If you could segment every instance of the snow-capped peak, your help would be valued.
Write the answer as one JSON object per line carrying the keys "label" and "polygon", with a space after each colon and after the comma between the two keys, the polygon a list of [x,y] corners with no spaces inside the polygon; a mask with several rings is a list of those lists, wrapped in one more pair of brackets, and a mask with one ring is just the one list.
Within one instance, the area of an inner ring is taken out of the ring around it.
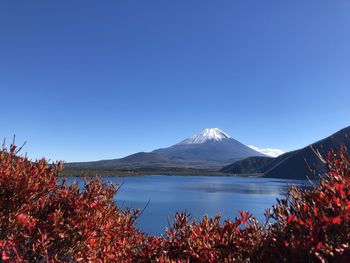
{"label": "snow-capped peak", "polygon": [[217,128],[206,128],[200,133],[195,135],[190,138],[186,139],[178,144],[200,144],[209,141],[221,141],[225,139],[229,139],[230,137],[229,135]]}

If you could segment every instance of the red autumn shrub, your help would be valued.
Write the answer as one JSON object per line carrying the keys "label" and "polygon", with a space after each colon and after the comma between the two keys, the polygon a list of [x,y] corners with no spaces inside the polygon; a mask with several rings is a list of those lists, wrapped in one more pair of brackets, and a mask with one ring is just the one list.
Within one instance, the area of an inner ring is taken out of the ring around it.
{"label": "red autumn shrub", "polygon": [[350,162],[347,148],[343,147],[337,152],[330,151],[327,161],[319,156],[329,169],[328,174],[323,176],[318,184],[309,189],[291,188],[285,200],[280,200],[267,215],[266,225],[261,225],[247,212],[240,211],[240,216],[233,221],[227,220],[221,223],[219,215],[213,218],[205,217],[197,222],[191,222],[188,215],[184,213],[177,213],[172,227],[167,229],[164,237],[147,236],[136,229],[134,223],[138,216],[138,212],[118,208],[113,200],[118,189],[117,185],[103,183],[100,179],[88,180],[82,190],[75,184],[68,185],[60,179],[61,164],[50,165],[44,160],[32,163],[25,157],[18,156],[15,145],[8,150],[4,148],[0,153],[0,262],[328,262],[349,262],[350,258],[349,244],[350,240]]}
{"label": "red autumn shrub", "polygon": [[266,237],[266,259],[271,258],[276,262],[286,260],[290,262],[300,262],[301,258],[309,261],[324,262],[330,261],[341,262],[350,262],[350,250],[349,246],[350,238],[350,161],[347,148],[343,146],[338,152],[330,151],[327,160],[318,154],[320,159],[328,168],[329,172],[320,181],[319,183],[310,190],[294,188],[292,186],[286,199],[278,202],[273,208],[271,216],[276,222],[267,230]]}
{"label": "red autumn shrub", "polygon": [[195,262],[219,262],[224,259],[228,261],[243,261],[254,255],[260,250],[262,238],[262,232],[259,225],[255,219],[247,212],[240,211],[240,217],[232,221],[228,220],[221,224],[219,215],[213,218],[204,217],[200,222],[189,222],[189,216],[185,213],[177,213],[175,217],[175,222],[172,228],[166,230],[167,235],[159,247],[157,257],[166,261]]}
{"label": "red autumn shrub", "polygon": [[3,149],[0,153],[0,248],[2,261],[17,262],[75,262],[132,261],[136,258],[146,238],[133,225],[137,214],[127,210],[119,210],[112,201],[117,190],[117,186],[105,184],[98,180],[87,181],[82,191],[76,184],[67,185],[63,182],[59,183],[60,164],[49,165],[44,159],[37,162],[30,162],[27,158],[16,156],[16,146],[11,146],[10,150]]}

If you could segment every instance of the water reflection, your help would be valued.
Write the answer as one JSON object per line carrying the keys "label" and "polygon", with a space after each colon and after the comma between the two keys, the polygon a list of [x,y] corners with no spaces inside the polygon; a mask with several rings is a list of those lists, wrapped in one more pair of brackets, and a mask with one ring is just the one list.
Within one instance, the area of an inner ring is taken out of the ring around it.
{"label": "water reflection", "polygon": [[229,192],[249,194],[266,195],[282,195],[288,191],[288,185],[283,185],[279,187],[269,187],[269,185],[263,185],[256,183],[249,183],[245,185],[239,184],[225,184],[221,183],[219,184],[213,184],[207,185],[209,184],[196,185],[184,187],[179,187],[179,189],[187,190],[192,191],[202,191],[210,193],[223,192]]}
{"label": "water reflection", "polygon": [[[150,201],[149,205],[138,220],[137,224],[139,228],[147,233],[158,235],[164,233],[164,228],[173,217],[176,211],[186,211],[190,213],[194,219],[199,219],[205,214],[213,216],[221,212],[223,219],[237,217],[237,210],[248,210],[262,221],[265,209],[270,207],[276,202],[276,198],[282,198],[291,184],[304,185],[306,181],[281,180],[262,178],[219,177],[195,176],[144,176],[142,177],[119,177],[118,182],[123,184],[116,198],[117,205],[130,208],[141,209]],[[70,178],[69,182],[76,180],[81,187],[84,184],[82,178]],[[114,177],[105,177],[104,180],[114,182],[118,179]]]}

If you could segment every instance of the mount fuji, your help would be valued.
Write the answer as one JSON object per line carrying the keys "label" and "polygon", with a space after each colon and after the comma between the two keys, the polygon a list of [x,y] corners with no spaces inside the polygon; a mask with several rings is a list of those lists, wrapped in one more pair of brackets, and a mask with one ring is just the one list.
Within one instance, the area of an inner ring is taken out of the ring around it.
{"label": "mount fuji", "polygon": [[169,158],[171,160],[193,162],[220,163],[227,163],[244,159],[245,158],[253,156],[265,156],[265,155],[252,149],[249,147],[230,137],[228,134],[217,128],[206,128],[198,134],[196,134],[170,147],[158,149],[152,152]]}
{"label": "mount fuji", "polygon": [[186,174],[193,173],[194,171],[202,170],[199,174],[203,174],[203,169],[209,169],[213,171],[217,171],[224,166],[243,159],[254,156],[260,157],[265,155],[249,147],[230,137],[228,134],[217,128],[208,128],[195,135],[167,148],[158,149],[151,152],[140,152],[118,159],[103,160],[90,162],[71,163],[65,164],[66,170],[78,172],[82,169],[94,172],[100,175],[104,170],[109,176],[113,173],[148,173],[153,174],[157,173],[164,174],[177,174],[181,173]]}

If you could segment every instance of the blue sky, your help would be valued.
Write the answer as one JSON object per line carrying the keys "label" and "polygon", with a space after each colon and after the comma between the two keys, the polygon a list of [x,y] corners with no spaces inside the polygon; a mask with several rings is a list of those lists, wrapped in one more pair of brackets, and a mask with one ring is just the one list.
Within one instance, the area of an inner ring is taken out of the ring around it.
{"label": "blue sky", "polygon": [[350,124],[349,105],[350,86],[350,2],[345,0],[243,1],[187,1],[183,0],[169,1],[24,1],[4,1],[0,2],[0,88],[2,115],[0,129],[0,138],[6,137],[9,141],[15,133],[18,144],[27,141],[25,150],[32,159],[44,156],[53,160],[79,161],[121,157],[139,151],[147,151],[171,145],[207,127],[219,127],[239,141],[262,148],[270,147],[289,151],[304,146]]}

